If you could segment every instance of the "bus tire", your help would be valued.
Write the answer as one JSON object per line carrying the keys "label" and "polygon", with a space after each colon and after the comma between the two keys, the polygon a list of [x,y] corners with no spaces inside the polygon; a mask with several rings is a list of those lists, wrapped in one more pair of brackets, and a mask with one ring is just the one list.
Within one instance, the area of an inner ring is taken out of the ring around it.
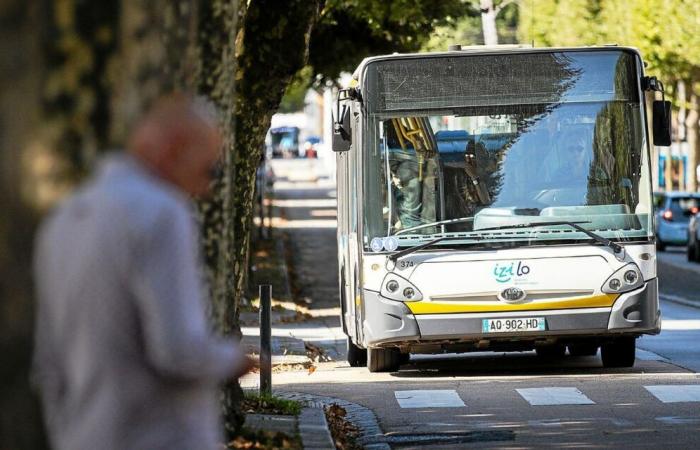
{"label": "bus tire", "polygon": [[359,347],[354,344],[349,336],[347,338],[347,361],[351,367],[362,367],[366,366],[367,362],[367,350]]}
{"label": "bus tire", "polygon": [[367,350],[368,355],[367,362],[367,366],[370,372],[390,372],[397,371],[400,365],[400,359],[401,355],[399,350],[396,348],[381,348],[373,349],[371,348]]}
{"label": "bus tire", "polygon": [[535,348],[537,356],[543,359],[554,359],[563,358],[566,353],[566,346],[559,344],[555,344],[553,345],[539,346]]}
{"label": "bus tire", "polygon": [[597,354],[598,349],[598,345],[590,343],[575,343],[573,344],[569,344],[568,347],[569,354],[576,357],[587,356],[593,356]]}
{"label": "bus tire", "polygon": [[634,365],[636,354],[636,339],[633,337],[622,337],[610,342],[606,343],[601,346],[601,354],[603,366],[607,368],[632,367]]}

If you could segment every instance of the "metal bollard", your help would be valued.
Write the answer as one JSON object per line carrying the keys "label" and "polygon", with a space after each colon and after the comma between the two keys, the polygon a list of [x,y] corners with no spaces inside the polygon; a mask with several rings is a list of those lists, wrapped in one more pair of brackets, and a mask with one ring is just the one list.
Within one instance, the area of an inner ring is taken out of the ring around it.
{"label": "metal bollard", "polygon": [[260,318],[260,394],[271,394],[271,370],[272,366],[271,361],[271,299],[272,285],[259,285],[260,306],[259,310]]}

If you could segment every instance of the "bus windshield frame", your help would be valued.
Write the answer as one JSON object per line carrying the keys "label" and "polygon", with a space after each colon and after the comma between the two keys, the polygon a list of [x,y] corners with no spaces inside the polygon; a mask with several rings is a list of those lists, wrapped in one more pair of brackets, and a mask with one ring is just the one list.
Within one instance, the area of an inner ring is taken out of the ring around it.
{"label": "bus windshield frame", "polygon": [[591,242],[589,236],[568,226],[545,226],[522,229],[492,229],[500,226],[528,223],[560,221],[581,222],[583,227],[610,240],[624,242],[649,242],[653,238],[651,174],[643,96],[639,81],[642,75],[641,61],[637,54],[626,49],[479,54],[372,61],[365,68],[363,95],[365,117],[363,121],[363,230],[365,247],[369,250],[372,239],[394,236],[400,246],[413,246],[444,235],[450,238],[435,246],[554,245]]}

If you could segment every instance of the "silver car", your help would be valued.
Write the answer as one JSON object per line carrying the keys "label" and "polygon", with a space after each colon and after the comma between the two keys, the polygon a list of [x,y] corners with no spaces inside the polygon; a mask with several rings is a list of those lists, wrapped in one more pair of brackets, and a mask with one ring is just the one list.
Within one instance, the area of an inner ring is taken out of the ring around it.
{"label": "silver car", "polygon": [[696,193],[680,192],[664,192],[654,194],[655,209],[656,239],[657,250],[664,251],[667,245],[676,246],[686,246],[688,243],[688,227],[690,218],[700,211],[700,194]]}

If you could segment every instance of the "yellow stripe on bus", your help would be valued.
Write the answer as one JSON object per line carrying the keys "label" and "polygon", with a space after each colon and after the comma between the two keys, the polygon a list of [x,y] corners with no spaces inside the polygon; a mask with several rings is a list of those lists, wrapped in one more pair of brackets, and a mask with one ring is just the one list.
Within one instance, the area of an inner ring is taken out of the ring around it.
{"label": "yellow stripe on bus", "polygon": [[571,299],[537,302],[518,304],[508,304],[504,303],[494,304],[475,304],[448,302],[434,302],[428,301],[410,302],[406,302],[406,306],[410,309],[412,313],[417,315],[424,314],[471,313],[474,312],[498,312],[521,311],[546,310],[560,310],[582,308],[611,307],[615,301],[619,296],[619,294],[604,294],[594,296]]}

